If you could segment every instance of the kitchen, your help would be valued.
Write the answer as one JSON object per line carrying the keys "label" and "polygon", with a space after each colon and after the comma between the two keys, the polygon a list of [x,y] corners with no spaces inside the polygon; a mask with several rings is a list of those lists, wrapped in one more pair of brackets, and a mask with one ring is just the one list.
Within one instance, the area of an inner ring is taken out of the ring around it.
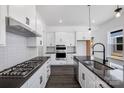
{"label": "kitchen", "polygon": [[124,38],[123,25],[124,15],[123,13],[124,5],[0,5],[0,88],[124,88],[124,56],[123,43],[124,43],[123,36]]}

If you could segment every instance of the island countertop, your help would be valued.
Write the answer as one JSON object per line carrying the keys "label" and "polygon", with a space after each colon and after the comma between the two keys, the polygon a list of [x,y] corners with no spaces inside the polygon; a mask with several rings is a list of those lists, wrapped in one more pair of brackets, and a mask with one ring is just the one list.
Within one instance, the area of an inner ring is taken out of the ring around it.
{"label": "island countertop", "polygon": [[[124,75],[124,70],[123,69],[119,69],[119,68],[107,70],[107,69],[102,70],[98,70],[94,67],[95,66],[93,65],[98,63],[94,61],[96,60],[91,60],[91,57],[89,56],[74,56],[74,59],[78,61],[76,62],[80,62],[82,64],[88,69],[92,72],[97,76],[111,87],[114,88],[124,88],[124,77],[123,73]],[[86,64],[85,61],[89,61],[92,63],[90,65]],[[106,66],[110,66],[111,68],[111,65],[106,65]],[[109,62],[109,64],[110,64],[113,62]],[[118,73],[120,74],[122,75],[118,75]]]}

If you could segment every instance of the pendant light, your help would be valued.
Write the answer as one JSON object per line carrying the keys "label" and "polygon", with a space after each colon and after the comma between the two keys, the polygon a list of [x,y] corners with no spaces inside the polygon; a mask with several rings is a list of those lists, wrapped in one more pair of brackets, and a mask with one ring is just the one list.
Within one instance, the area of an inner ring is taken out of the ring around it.
{"label": "pendant light", "polygon": [[88,5],[89,11],[88,10],[89,14],[89,21],[88,24],[89,22],[89,26],[88,30],[91,31],[91,5]]}
{"label": "pendant light", "polygon": [[122,15],[121,14],[122,9],[121,7],[120,9],[118,4],[117,7],[114,11],[115,13],[115,17],[118,18]]}

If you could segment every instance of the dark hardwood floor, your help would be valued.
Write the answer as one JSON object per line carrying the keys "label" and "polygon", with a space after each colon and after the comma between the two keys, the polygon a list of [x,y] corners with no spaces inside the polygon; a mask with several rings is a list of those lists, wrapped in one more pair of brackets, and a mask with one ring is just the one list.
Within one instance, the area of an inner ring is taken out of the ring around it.
{"label": "dark hardwood floor", "polygon": [[47,83],[46,88],[80,88],[80,87],[79,83],[75,80],[74,75],[74,67],[69,65],[65,66],[64,65],[62,66],[51,66],[51,75]]}

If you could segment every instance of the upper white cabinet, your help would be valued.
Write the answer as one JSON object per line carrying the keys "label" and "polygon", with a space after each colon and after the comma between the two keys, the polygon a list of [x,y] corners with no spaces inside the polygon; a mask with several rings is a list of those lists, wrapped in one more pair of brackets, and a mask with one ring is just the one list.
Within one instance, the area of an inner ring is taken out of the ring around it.
{"label": "upper white cabinet", "polygon": [[5,5],[0,5],[0,46],[5,46],[6,44],[6,24],[5,21],[6,23],[5,18],[7,15],[7,6]]}
{"label": "upper white cabinet", "polygon": [[46,40],[47,46],[55,46],[55,32],[47,32],[46,36]]}
{"label": "upper white cabinet", "polygon": [[45,29],[45,25],[42,20],[40,14],[39,16],[39,12],[37,12],[36,15],[36,25],[35,23],[36,27],[36,32],[42,36],[40,37],[28,37],[27,40],[27,46],[30,47],[43,46],[43,30]]}
{"label": "upper white cabinet", "polygon": [[35,5],[9,5],[8,8],[8,13],[9,11],[8,15],[9,17],[14,19],[23,24],[29,27],[33,30],[35,30],[35,26],[36,20],[35,22],[36,16],[36,12]]}
{"label": "upper white cabinet", "polygon": [[65,44],[66,36],[65,38],[66,34],[65,32],[56,32],[55,35],[55,41],[56,45],[64,45]]}
{"label": "upper white cabinet", "polygon": [[67,32],[65,35],[66,38],[65,39],[66,46],[75,46],[75,41],[76,39],[75,32]]}
{"label": "upper white cabinet", "polygon": [[67,46],[75,46],[75,32],[56,32],[55,36],[55,40],[56,44],[63,44]]}
{"label": "upper white cabinet", "polygon": [[90,40],[90,36],[91,37],[89,32],[84,31],[86,32],[81,31],[83,32],[76,32],[76,40]]}

